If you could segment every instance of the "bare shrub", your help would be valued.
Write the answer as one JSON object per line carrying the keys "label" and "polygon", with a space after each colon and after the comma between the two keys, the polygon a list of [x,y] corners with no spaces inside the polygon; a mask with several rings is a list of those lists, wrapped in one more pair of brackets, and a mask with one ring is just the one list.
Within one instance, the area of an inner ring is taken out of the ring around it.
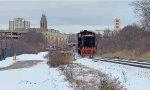
{"label": "bare shrub", "polygon": [[62,70],[67,79],[71,84],[74,89],[75,90],[124,90],[124,88],[123,88],[118,80],[119,79],[112,79],[112,77],[106,74],[101,72],[98,70],[94,70],[92,69],[79,64],[70,64],[72,65],[61,67],[60,66],[60,70]]}
{"label": "bare shrub", "polygon": [[48,63],[48,65],[52,67],[56,67],[60,65],[62,65],[71,64],[72,62],[72,57],[73,59],[72,54],[72,53],[68,51],[49,51],[48,55],[48,59],[49,59],[47,63]]}

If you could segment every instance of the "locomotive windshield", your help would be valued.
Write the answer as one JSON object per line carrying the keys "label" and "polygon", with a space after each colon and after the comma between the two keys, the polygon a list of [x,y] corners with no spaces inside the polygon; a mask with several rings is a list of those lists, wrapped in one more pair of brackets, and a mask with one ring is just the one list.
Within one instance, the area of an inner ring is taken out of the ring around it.
{"label": "locomotive windshield", "polygon": [[84,46],[87,47],[95,47],[95,37],[84,37]]}

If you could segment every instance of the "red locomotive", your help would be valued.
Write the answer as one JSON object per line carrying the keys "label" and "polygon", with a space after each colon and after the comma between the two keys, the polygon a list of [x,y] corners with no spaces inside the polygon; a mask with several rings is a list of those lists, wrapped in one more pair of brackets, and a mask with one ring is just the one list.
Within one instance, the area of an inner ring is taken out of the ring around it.
{"label": "red locomotive", "polygon": [[86,56],[93,57],[96,53],[95,37],[95,33],[91,31],[83,30],[85,31],[81,31],[81,32],[77,34],[78,40],[78,53],[82,56]]}

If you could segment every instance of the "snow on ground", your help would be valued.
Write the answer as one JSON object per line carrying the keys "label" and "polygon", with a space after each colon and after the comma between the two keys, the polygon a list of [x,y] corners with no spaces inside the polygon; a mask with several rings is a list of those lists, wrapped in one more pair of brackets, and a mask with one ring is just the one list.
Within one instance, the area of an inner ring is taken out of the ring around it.
{"label": "snow on ground", "polygon": [[63,79],[65,79],[65,76],[61,75],[59,71],[55,68],[49,68],[45,63],[45,62],[39,64],[38,65],[31,68],[27,68],[21,69],[12,70],[0,71],[0,81],[1,79],[0,86],[1,90],[71,90],[71,87],[69,87],[69,82],[67,82]]}
{"label": "snow on ground", "polygon": [[[61,71],[56,68],[49,68],[49,67],[46,63],[46,61],[44,61],[30,68],[14,69],[2,71],[0,71],[0,89],[3,90],[73,90],[70,86],[69,82],[65,81],[65,76],[61,74]],[[41,52],[43,53],[33,54],[25,54],[17,56],[17,60],[19,61],[30,60],[44,60],[43,56],[45,56],[47,52]],[[3,66],[6,66],[13,63],[13,57],[8,57],[10,58],[6,58],[6,60],[2,61],[0,61],[0,65],[3,64]]]}
{"label": "snow on ground", "polygon": [[[10,70],[0,71],[0,81],[1,79],[0,85],[2,90],[61,90],[72,90],[72,88],[70,86],[69,82],[65,81],[65,76],[61,74],[61,73],[58,69],[54,68],[49,68],[47,64],[46,65],[46,61],[43,57],[48,53],[46,52],[40,52],[42,53],[34,54],[24,54],[17,56],[17,61],[36,60],[42,60],[45,62],[42,62],[30,68],[16,69]],[[106,62],[98,61],[100,62],[93,62],[92,59],[84,58],[80,58],[75,61],[75,63],[79,63],[83,65],[87,66],[91,68],[96,69],[111,75],[116,78],[120,78],[119,79],[123,85],[128,89],[126,90],[150,90],[150,85],[149,87],[150,81],[150,69],[147,69],[129,66]],[[7,60],[0,61],[0,67],[5,67],[10,65],[14,63],[13,58],[14,57],[9,57],[5,59]]]}
{"label": "snow on ground", "polygon": [[112,63],[99,61],[100,62],[93,62],[92,59],[84,58],[79,58],[81,59],[77,59],[75,62],[75,63],[79,63],[88,67],[96,69],[106,73],[107,74],[109,74],[116,78],[120,78],[118,79],[122,82],[120,83],[128,89],[126,90],[150,90],[150,69],[147,69],[135,67],[124,65]]}
{"label": "snow on ground", "polygon": [[[19,55],[15,58],[18,59],[15,61],[21,61],[34,60],[45,60],[43,57],[49,52],[41,52],[37,54],[25,54]],[[0,67],[5,67],[11,65],[13,62],[14,64],[13,57],[8,57],[4,60],[0,61]]]}

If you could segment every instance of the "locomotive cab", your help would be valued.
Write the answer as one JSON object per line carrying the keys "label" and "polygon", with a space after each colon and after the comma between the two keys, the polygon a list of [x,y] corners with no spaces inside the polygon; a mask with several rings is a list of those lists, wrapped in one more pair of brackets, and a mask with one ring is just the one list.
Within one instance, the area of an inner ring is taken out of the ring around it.
{"label": "locomotive cab", "polygon": [[77,34],[78,40],[78,54],[80,54],[82,56],[86,56],[93,57],[96,53],[95,37],[95,33],[91,31],[83,30],[85,31],[81,31],[81,32]]}

